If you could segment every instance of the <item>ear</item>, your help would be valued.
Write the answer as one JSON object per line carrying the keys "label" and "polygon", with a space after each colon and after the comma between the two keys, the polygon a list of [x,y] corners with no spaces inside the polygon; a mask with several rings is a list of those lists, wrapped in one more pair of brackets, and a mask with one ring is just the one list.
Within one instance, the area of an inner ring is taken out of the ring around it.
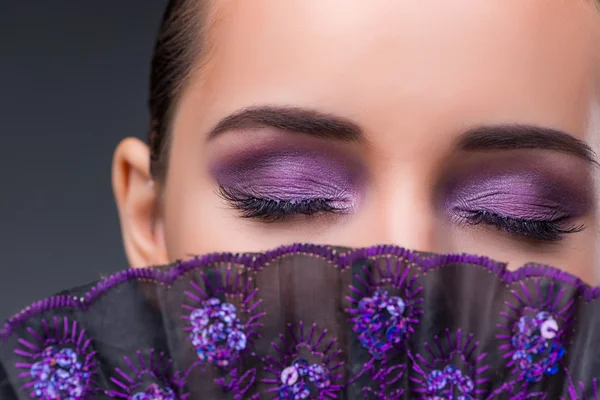
{"label": "ear", "polygon": [[118,146],[114,154],[112,172],[112,184],[120,220],[125,251],[131,267],[139,267],[166,264],[168,260],[164,237],[163,221],[159,212],[160,198],[160,192],[150,173],[150,151],[148,146],[137,138],[126,138]]}

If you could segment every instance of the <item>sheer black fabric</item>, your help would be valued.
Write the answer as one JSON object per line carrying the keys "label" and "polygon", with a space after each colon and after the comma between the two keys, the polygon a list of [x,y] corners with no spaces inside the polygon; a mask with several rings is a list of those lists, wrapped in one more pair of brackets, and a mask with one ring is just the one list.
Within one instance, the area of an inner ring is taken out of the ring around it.
{"label": "sheer black fabric", "polygon": [[31,305],[5,323],[0,346],[0,399],[103,399],[108,398],[159,399],[599,399],[595,382],[600,373],[599,290],[588,286],[575,277],[548,266],[530,264],[510,273],[504,264],[478,256],[424,254],[390,246],[350,249],[297,244],[258,254],[211,254],[170,266],[126,270],[90,286],[74,289]]}

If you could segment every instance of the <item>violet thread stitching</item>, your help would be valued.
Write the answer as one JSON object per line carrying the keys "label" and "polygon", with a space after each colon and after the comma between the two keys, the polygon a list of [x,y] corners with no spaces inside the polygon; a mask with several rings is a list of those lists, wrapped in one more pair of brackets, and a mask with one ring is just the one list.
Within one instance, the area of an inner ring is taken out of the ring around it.
{"label": "violet thread stitching", "polygon": [[490,379],[482,375],[489,367],[483,363],[487,353],[475,354],[479,345],[474,339],[474,334],[464,335],[462,330],[457,330],[454,335],[446,328],[446,335],[442,337],[434,336],[434,343],[435,349],[428,343],[424,343],[425,353],[413,355],[409,352],[409,357],[412,361],[413,374],[409,379],[417,385],[413,390],[414,394],[427,398],[454,398],[462,400],[473,400],[479,398],[485,391],[480,387]]}
{"label": "violet thread stitching", "polygon": [[265,378],[261,381],[270,386],[266,393],[276,393],[278,400],[290,400],[317,399],[322,400],[336,398],[343,387],[342,380],[343,376],[342,369],[344,365],[340,358],[341,351],[337,347],[337,338],[326,339],[327,330],[318,331],[317,326],[313,323],[308,333],[305,330],[301,320],[296,328],[293,324],[288,324],[288,329],[290,340],[286,340],[283,334],[279,334],[279,341],[271,344],[279,355],[277,359],[268,355],[263,360],[265,372],[273,378]]}
{"label": "violet thread stitching", "polygon": [[[422,286],[416,284],[417,275],[411,276],[410,268],[404,265],[402,260],[394,261],[388,258],[386,262],[386,267],[382,268],[378,262],[370,262],[362,268],[361,273],[354,274],[354,282],[350,287],[351,295],[346,297],[351,306],[347,311],[352,316],[350,320],[362,346],[376,360],[383,360],[391,349],[402,350],[408,336],[414,332],[413,326],[417,324],[419,316],[424,312],[418,306],[424,301],[421,296]],[[369,265],[373,265],[376,270],[378,277],[376,279],[370,270]]]}
{"label": "violet thread stitching", "polygon": [[539,382],[546,376],[555,375],[559,369],[559,363],[565,353],[565,344],[572,331],[574,307],[574,298],[564,298],[565,288],[556,288],[553,281],[543,290],[539,281],[533,281],[531,291],[523,281],[512,291],[515,305],[507,300],[506,305],[509,311],[504,311],[500,314],[506,321],[498,326],[501,332],[497,334],[497,338],[505,343],[499,346],[509,360],[507,367],[512,368],[512,372],[518,376],[518,380],[533,383]]}
{"label": "violet thread stitching", "polygon": [[40,321],[44,332],[40,334],[30,327],[26,328],[32,339],[19,338],[18,341],[21,346],[14,350],[15,354],[29,360],[25,362],[17,362],[14,366],[25,371],[19,374],[20,379],[27,380],[22,389],[30,391],[30,396],[42,400],[54,400],[58,398],[68,400],[82,400],[95,391],[92,378],[95,373],[96,364],[94,360],[95,351],[91,351],[91,340],[86,338],[84,329],[79,328],[77,321],[72,322],[66,317],[54,317],[51,325],[44,320]]}
{"label": "violet thread stitching", "polygon": [[100,282],[84,295],[84,302],[68,298],[60,300],[61,296],[55,296],[33,303],[9,319],[0,332],[0,338],[6,340],[15,330],[29,319],[51,309],[66,307],[78,307],[85,309],[92,305],[96,299],[105,294],[113,288],[131,280],[147,280],[156,283],[170,285],[177,279],[191,270],[205,267],[217,261],[244,264],[253,269],[260,269],[263,265],[280,257],[297,253],[304,253],[308,250],[315,251],[317,255],[337,264],[342,270],[352,263],[352,259],[364,254],[383,256],[388,251],[390,255],[405,256],[427,271],[442,267],[448,263],[464,263],[482,266],[497,275],[501,280],[514,282],[533,277],[547,277],[578,286],[587,302],[600,298],[600,287],[591,287],[584,284],[571,274],[546,266],[538,266],[534,268],[527,264],[513,272],[507,271],[504,265],[486,257],[464,254],[446,254],[424,257],[394,245],[381,245],[351,250],[339,253],[327,246],[318,246],[296,243],[258,254],[254,253],[235,254],[229,253],[216,253],[200,257],[171,266],[140,269],[127,269],[117,273]]}
{"label": "violet thread stitching", "polygon": [[[127,373],[119,368],[114,369],[116,374],[109,379],[119,389],[108,390],[104,391],[106,395],[113,398],[121,398],[135,400],[184,400],[190,395],[184,391],[185,380],[178,371],[173,371],[173,362],[163,353],[156,353],[154,349],[150,349],[149,354],[146,358],[141,351],[136,351],[137,361],[132,361],[126,355],[123,359],[131,372]],[[148,386],[143,386],[144,377],[149,377],[152,382]]]}

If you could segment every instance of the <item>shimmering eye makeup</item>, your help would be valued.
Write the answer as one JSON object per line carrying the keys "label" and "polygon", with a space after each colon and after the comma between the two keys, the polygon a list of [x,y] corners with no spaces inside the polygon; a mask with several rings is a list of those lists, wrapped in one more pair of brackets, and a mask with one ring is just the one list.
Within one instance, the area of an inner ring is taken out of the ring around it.
{"label": "shimmering eye makeup", "polygon": [[540,220],[555,219],[567,217],[580,217],[588,211],[590,203],[580,191],[574,190],[556,182],[532,172],[522,171],[523,172],[496,173],[480,174],[458,184],[453,185],[447,193],[446,210],[477,210],[486,211],[523,220]]}
{"label": "shimmering eye makeup", "polygon": [[278,144],[246,150],[215,161],[210,167],[211,173],[221,189],[221,194],[237,208],[245,208],[246,216],[267,217],[267,214],[277,214],[277,219],[282,218],[286,213],[313,214],[322,211],[333,211],[346,212],[356,207],[361,197],[365,180],[365,169],[360,162],[340,152],[316,144],[312,146],[298,146]]}
{"label": "shimmering eye makeup", "polygon": [[511,163],[497,162],[475,168],[471,167],[455,174],[445,182],[441,197],[444,211],[453,220],[494,225],[516,235],[551,241],[561,240],[563,234],[582,230],[582,226],[574,224],[576,220],[583,217],[590,212],[593,205],[592,189],[581,183],[582,179],[569,179],[563,170],[559,175],[542,166],[529,164],[525,162]]}

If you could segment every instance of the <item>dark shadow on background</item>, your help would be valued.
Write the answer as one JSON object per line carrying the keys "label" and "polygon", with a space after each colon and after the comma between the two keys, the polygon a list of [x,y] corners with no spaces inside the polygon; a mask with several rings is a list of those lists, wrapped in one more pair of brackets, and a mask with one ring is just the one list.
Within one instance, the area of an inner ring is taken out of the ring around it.
{"label": "dark shadow on background", "polygon": [[111,192],[110,175],[112,153],[119,140],[126,136],[145,137],[148,125],[147,96],[149,65],[154,39],[166,1],[121,0],[87,1],[0,1],[0,169],[1,177],[0,202],[0,250],[2,266],[0,277],[0,321],[33,301],[52,294],[64,288],[89,282],[127,266],[120,240],[120,230]]}

